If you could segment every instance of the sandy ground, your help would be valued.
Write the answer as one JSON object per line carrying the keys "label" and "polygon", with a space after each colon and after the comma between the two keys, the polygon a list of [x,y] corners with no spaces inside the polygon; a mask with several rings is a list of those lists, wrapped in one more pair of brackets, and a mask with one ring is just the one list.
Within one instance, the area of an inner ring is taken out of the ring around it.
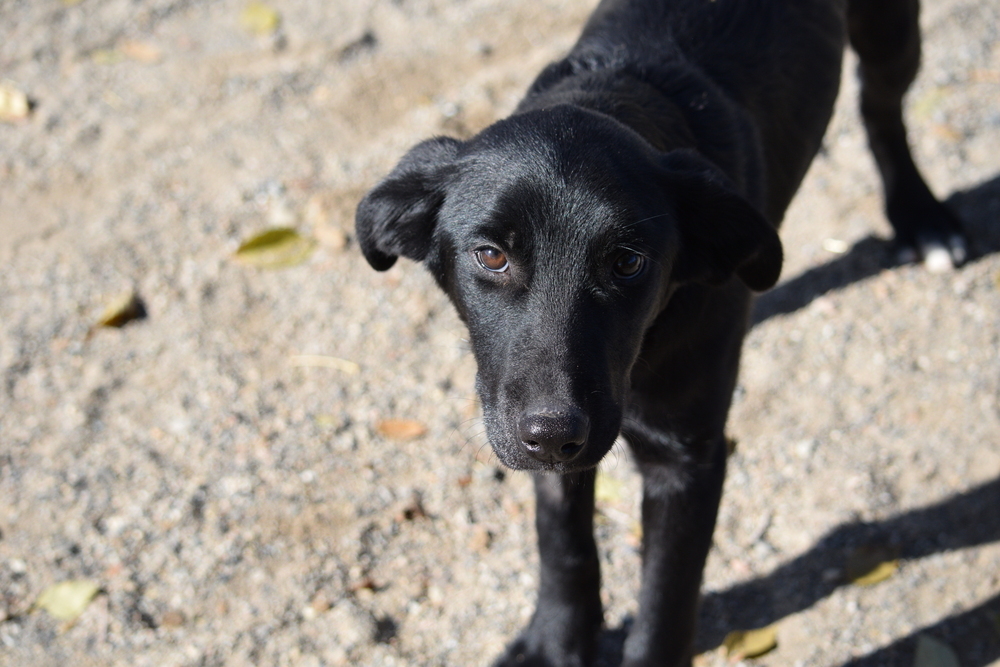
{"label": "sandy ground", "polygon": [[[472,387],[474,367],[460,323],[420,267],[404,261],[384,275],[369,270],[351,239],[355,201],[413,142],[441,132],[463,137],[511,110],[537,70],[569,48],[592,0],[270,0],[282,19],[275,34],[253,35],[240,24],[243,1],[0,0],[0,76],[36,104],[29,119],[0,127],[0,666],[486,665],[529,617],[536,581],[530,481],[499,467],[484,440]],[[993,0],[938,0],[925,8],[925,65],[908,101],[914,149],[933,187],[964,217],[974,246],[969,264],[942,276],[888,261],[878,185],[858,122],[850,56],[836,118],[782,232],[788,259],[782,284],[760,300],[730,423],[737,445],[706,577],[698,665],[723,665],[720,643],[729,630],[777,624],[779,646],[755,665],[912,665],[921,636],[951,646],[963,667],[1000,664],[1000,9]],[[606,623],[600,664],[614,666],[635,605],[637,479],[626,451],[618,448],[603,465],[598,523],[605,582]],[[278,272],[251,269],[231,259],[241,240],[274,225],[293,225],[321,241],[308,263]],[[94,581],[102,590],[74,624],[31,608],[46,587],[72,578]],[[868,547],[901,558],[895,574],[872,587],[846,583],[851,556]],[[148,316],[119,329],[93,328],[109,301],[132,289],[142,298]],[[377,426],[389,418],[419,421],[427,433],[407,441],[387,437]]]}

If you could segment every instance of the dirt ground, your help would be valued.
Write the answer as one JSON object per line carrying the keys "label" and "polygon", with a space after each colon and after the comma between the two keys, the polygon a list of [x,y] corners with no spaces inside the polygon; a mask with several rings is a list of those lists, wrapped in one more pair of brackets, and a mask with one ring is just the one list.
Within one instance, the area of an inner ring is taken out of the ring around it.
{"label": "dirt ground", "polygon": [[[510,111],[538,69],[570,47],[594,0],[268,0],[281,24],[267,35],[243,26],[244,0],[0,0],[0,78],[33,100],[29,118],[0,127],[0,666],[76,665],[185,666],[487,665],[531,614],[536,580],[530,480],[500,468],[484,439],[473,389],[474,366],[461,325],[421,267],[403,261],[384,275],[368,269],[351,238],[356,200],[415,142],[437,133],[465,136]],[[752,663],[777,667],[914,665],[917,644],[928,636],[950,646],[962,667],[1000,666],[1000,8],[992,0],[926,2],[924,68],[908,100],[912,145],[933,189],[961,213],[972,239],[973,259],[956,271],[940,275],[889,261],[878,181],[858,121],[852,56],[848,56],[837,115],[783,229],[787,260],[782,283],[759,300],[729,427],[737,443],[706,578],[697,665],[725,665],[721,644],[728,631],[776,624],[778,647]],[[638,588],[637,480],[626,449],[618,446],[602,466],[598,523],[607,609],[600,665],[616,665]],[[280,271],[255,270],[232,260],[240,242],[271,226],[295,226],[321,243],[307,263]],[[32,608],[48,586],[76,578],[95,582],[102,590],[73,624]],[[869,587],[849,583],[852,559],[868,548],[900,560],[893,575]],[[147,315],[119,329],[93,327],[110,301],[134,289]],[[408,439],[395,438],[385,419],[415,420],[427,432]]]}

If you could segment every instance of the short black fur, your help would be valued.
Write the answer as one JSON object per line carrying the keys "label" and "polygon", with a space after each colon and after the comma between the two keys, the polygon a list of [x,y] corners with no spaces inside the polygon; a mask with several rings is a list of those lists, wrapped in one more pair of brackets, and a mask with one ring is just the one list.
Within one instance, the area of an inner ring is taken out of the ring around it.
{"label": "short black fur", "polygon": [[930,193],[909,156],[900,102],[920,62],[917,0],[602,0],[567,57],[543,70],[514,114],[466,141],[438,137],[418,145],[358,205],[356,235],[371,266],[386,271],[400,255],[426,264],[465,320],[478,366],[477,384],[490,443],[503,464],[535,474],[541,574],[537,609],[526,629],[499,659],[497,665],[584,666],[592,663],[602,618],[598,559],[592,531],[594,469],[622,433],[643,473],[643,580],[636,618],[624,648],[624,666],[689,665],[700,579],[715,523],[727,458],[724,431],[754,291],[766,290],[778,280],[783,256],[776,230],[822,139],[837,93],[843,48],[848,39],[859,53],[863,115],[886,191],[887,211],[901,254],[962,263],[965,245],[959,222]]}

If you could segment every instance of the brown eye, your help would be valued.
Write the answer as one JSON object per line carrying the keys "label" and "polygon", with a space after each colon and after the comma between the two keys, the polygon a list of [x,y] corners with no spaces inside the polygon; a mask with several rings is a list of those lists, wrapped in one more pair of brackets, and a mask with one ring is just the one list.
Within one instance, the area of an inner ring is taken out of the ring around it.
{"label": "brown eye", "polygon": [[480,265],[489,272],[500,273],[504,272],[509,268],[509,264],[506,255],[498,249],[493,247],[486,246],[477,249],[475,252],[476,257]]}
{"label": "brown eye", "polygon": [[636,277],[641,273],[646,259],[641,255],[632,251],[627,251],[620,254],[614,262],[612,269],[615,278],[627,280]]}

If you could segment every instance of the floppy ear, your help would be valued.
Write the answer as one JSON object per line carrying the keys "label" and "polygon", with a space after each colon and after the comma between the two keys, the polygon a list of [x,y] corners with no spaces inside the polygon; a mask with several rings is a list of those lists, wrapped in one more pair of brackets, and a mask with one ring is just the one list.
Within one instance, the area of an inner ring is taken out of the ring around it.
{"label": "floppy ear", "polygon": [[744,198],[737,193],[721,170],[692,151],[676,150],[663,156],[661,165],[666,169],[666,179],[676,206],[682,245],[674,267],[674,277],[678,280],[721,284],[734,274],[753,291],[765,291],[777,282],[782,266],[782,246],[775,228]]}
{"label": "floppy ear", "polygon": [[400,255],[421,262],[428,253],[438,211],[444,200],[448,178],[451,173],[460,142],[450,138],[440,137],[422,142],[410,150],[391,173],[362,199],[356,211],[356,233],[362,252],[371,266],[380,272],[389,269]]}

